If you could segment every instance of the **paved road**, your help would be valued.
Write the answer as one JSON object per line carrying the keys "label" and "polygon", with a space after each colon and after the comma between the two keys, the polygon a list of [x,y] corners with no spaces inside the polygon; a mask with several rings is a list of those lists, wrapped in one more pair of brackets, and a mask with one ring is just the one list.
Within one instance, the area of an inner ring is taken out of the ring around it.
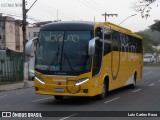
{"label": "paved road", "polygon": [[[94,117],[95,113],[95,112],[92,113],[87,111],[160,111],[160,68],[150,67],[145,67],[144,70],[143,76],[143,80],[136,85],[138,86],[134,89],[131,89],[123,88],[110,92],[107,97],[103,100],[97,100],[93,98],[66,98],[62,101],[55,101],[54,97],[50,96],[42,95],[38,95],[34,94],[34,88],[31,88],[15,90],[10,91],[0,92],[0,111],[73,111],[70,113],[66,113],[66,117],[65,115],[61,117],[48,118],[48,119],[55,120],[84,120],[88,119],[93,120],[91,119],[97,120],[95,119],[102,120],[100,119],[105,120],[107,119],[103,117]],[[131,120],[129,119],[136,120],[142,119],[147,120],[145,119],[152,120],[159,120],[160,118],[156,117],[152,117],[148,118],[144,117],[138,118],[140,117],[126,117],[122,118],[122,117],[118,118],[108,117],[107,120],[110,119],[115,120],[119,119],[120,120]],[[86,111],[85,113],[82,113],[78,111]],[[87,115],[91,116],[87,119],[86,117]],[[85,116],[83,117],[75,117],[77,116]],[[23,118],[18,118],[21,119],[25,119]],[[117,114],[116,112],[114,113]],[[43,117],[42,120],[44,119]]]}

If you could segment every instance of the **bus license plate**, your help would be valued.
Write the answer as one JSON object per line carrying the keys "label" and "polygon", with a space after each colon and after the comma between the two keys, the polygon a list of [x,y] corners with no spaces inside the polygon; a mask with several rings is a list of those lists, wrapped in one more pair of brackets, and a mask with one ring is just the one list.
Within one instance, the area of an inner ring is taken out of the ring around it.
{"label": "bus license plate", "polygon": [[64,88],[55,88],[54,91],[57,92],[64,92]]}

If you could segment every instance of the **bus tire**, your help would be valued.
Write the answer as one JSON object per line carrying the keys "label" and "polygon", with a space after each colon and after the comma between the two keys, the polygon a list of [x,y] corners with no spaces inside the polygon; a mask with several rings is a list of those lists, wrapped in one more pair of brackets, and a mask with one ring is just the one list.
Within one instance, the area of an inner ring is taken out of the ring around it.
{"label": "bus tire", "polygon": [[63,98],[63,96],[59,96],[55,95],[54,98],[57,100],[62,100]]}
{"label": "bus tire", "polygon": [[129,86],[132,90],[133,89],[136,87],[136,80],[137,74],[135,72],[134,76],[133,80],[134,78],[133,83]]}
{"label": "bus tire", "polygon": [[99,94],[97,97],[98,100],[101,100],[105,98],[107,93],[107,85],[105,81],[103,83],[102,94]]}

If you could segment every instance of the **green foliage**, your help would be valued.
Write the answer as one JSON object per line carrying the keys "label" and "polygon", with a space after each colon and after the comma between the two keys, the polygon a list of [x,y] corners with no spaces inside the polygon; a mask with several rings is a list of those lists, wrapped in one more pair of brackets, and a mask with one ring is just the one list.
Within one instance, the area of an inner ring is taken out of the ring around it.
{"label": "green foliage", "polygon": [[154,46],[158,46],[160,43],[160,41],[154,41],[153,44]]}
{"label": "green foliage", "polygon": [[146,67],[160,67],[160,63],[159,62],[157,63],[144,63],[143,65]]}
{"label": "green foliage", "polygon": [[160,32],[160,20],[155,20],[155,23],[150,26],[150,27],[152,31],[156,31]]}
{"label": "green foliage", "polygon": [[144,53],[153,53],[154,51],[153,47],[152,46],[154,43],[153,39],[151,39],[151,37],[147,34],[142,33],[144,32],[137,32],[139,33],[135,33],[141,36],[143,40],[143,43]]}
{"label": "green foliage", "polygon": [[149,35],[154,41],[160,41],[160,33],[157,31],[152,31],[151,29],[147,29],[143,31],[140,32],[142,32]]}

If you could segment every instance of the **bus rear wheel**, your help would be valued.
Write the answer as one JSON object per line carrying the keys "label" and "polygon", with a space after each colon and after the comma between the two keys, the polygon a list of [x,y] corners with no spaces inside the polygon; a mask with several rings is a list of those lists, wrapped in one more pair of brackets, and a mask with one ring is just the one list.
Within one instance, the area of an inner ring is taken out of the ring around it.
{"label": "bus rear wheel", "polygon": [[136,72],[134,75],[133,82],[129,87],[132,89],[134,89],[136,86]]}

